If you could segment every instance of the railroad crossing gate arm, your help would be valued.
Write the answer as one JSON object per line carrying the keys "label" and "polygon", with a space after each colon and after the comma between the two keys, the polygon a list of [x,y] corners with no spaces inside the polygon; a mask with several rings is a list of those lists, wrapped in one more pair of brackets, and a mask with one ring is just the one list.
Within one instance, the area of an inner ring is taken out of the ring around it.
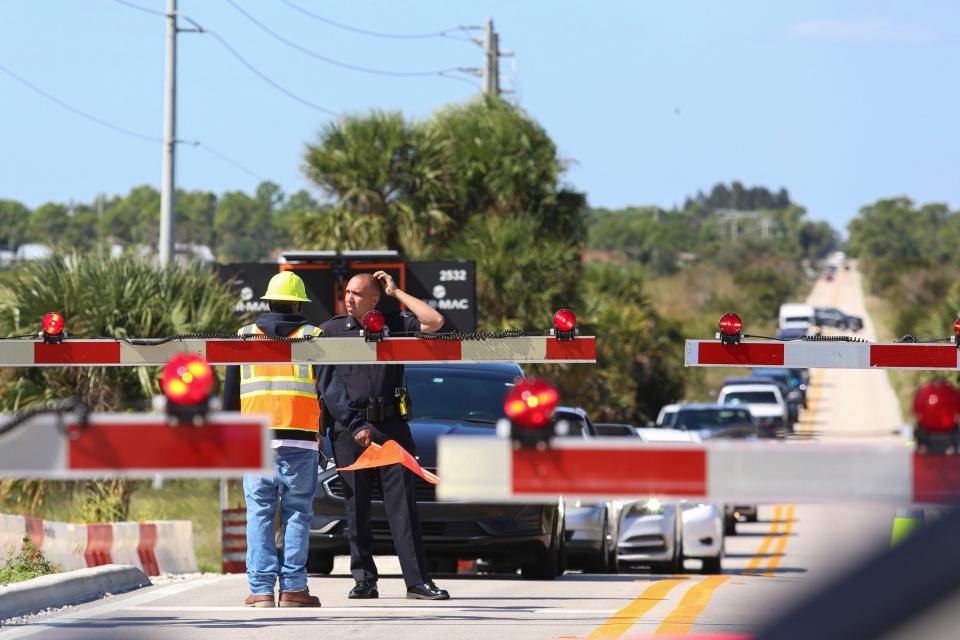
{"label": "railroad crossing gate arm", "polygon": [[[0,476],[12,478],[75,479],[113,477],[153,478],[208,477],[239,477],[247,473],[274,474],[267,416],[242,415],[238,412],[210,413],[201,426],[169,425],[165,415],[123,413],[92,413],[84,427],[69,415],[37,415],[0,436]],[[4,424],[11,416],[0,416],[0,425]]]}
{"label": "railroad crossing gate arm", "polygon": [[378,342],[369,342],[353,337],[327,337],[301,342],[289,342],[260,339],[178,339],[155,344],[133,344],[139,340],[89,339],[68,340],[54,344],[47,344],[40,340],[0,340],[0,367],[81,366],[124,366],[163,365],[177,353],[193,353],[202,357],[211,365],[250,364],[377,364],[457,363],[507,362],[526,363],[596,363],[596,338],[584,335],[565,341],[552,336],[522,336],[479,340],[399,338],[388,338]]}
{"label": "railroad crossing gate arm", "polygon": [[724,344],[717,340],[686,340],[685,365],[693,367],[716,367],[720,366],[755,367],[771,366],[797,368],[882,369],[958,370],[958,350],[955,344],[872,343],[825,340],[821,341],[796,340],[792,341],[754,340],[733,344]]}
{"label": "railroad crossing gate arm", "polygon": [[713,442],[705,444],[658,444],[635,441],[615,442],[554,439],[548,449],[516,448],[509,438],[491,437],[445,436],[439,441],[438,496],[445,500],[470,499],[550,503],[562,495],[569,499],[593,500],[661,498],[727,503],[761,503],[773,501],[815,502],[946,503],[960,497],[960,456],[921,454],[904,445],[752,442]]}

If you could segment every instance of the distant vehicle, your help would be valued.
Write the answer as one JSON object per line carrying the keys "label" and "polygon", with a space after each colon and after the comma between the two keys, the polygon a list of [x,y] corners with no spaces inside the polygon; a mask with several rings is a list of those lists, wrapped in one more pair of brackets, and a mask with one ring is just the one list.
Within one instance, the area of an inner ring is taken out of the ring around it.
{"label": "distant vehicle", "polygon": [[850,329],[856,331],[862,329],[863,322],[861,317],[847,314],[838,308],[818,307],[815,310],[816,325],[823,327],[831,327],[841,329]]}
{"label": "distant vehicle", "polygon": [[636,429],[633,425],[620,423],[595,423],[594,426],[599,437],[630,437],[637,438],[638,434]]}
{"label": "distant vehicle", "polygon": [[679,406],[673,426],[675,430],[696,432],[702,440],[719,437],[730,438],[756,438],[759,432],[749,411],[741,405],[736,405],[708,403],[690,403]]}
{"label": "distant vehicle", "polygon": [[[593,573],[617,573],[616,544],[620,514],[620,503],[607,501],[596,503],[577,501],[566,502],[564,513],[564,528],[566,532],[565,552],[567,565]],[[591,440],[602,436],[601,432],[590,419],[586,411],[578,407],[557,407],[552,418],[556,424],[564,420],[568,426],[568,437]],[[633,428],[629,425],[607,425],[612,426]]]}
{"label": "distant vehicle", "polygon": [[779,329],[796,328],[806,328],[816,324],[815,311],[813,306],[805,304],[793,303],[788,303],[780,305],[779,316]]}
{"label": "distant vehicle", "polygon": [[788,406],[781,392],[779,385],[770,383],[725,386],[721,389],[717,401],[721,404],[736,404],[745,405],[750,412],[761,434],[773,434],[778,437],[784,435],[788,429]]}
{"label": "distant vehicle", "polygon": [[[786,427],[788,431],[792,431],[795,424],[799,419],[799,409],[803,399],[799,391],[793,388],[788,381],[782,377],[767,376],[757,373],[747,376],[742,376],[727,378],[724,382],[724,387],[745,386],[760,384],[771,384],[777,386],[787,405],[787,420]],[[758,426],[760,437],[777,437],[776,429],[770,425]]]}
{"label": "distant vehicle", "polygon": [[798,392],[801,401],[804,408],[807,406],[807,394],[809,382],[809,369],[778,367],[759,367],[751,371],[751,377],[764,377],[773,378],[784,382],[789,385],[791,390]]}
{"label": "distant vehicle", "polygon": [[[700,559],[703,573],[720,573],[725,546],[723,534],[723,508],[720,504],[691,502],[665,503],[654,497],[647,500],[624,504],[620,522],[620,530],[617,547],[618,564],[622,566],[645,565],[656,571],[675,573],[682,571],[684,557]],[[636,430],[644,441],[662,443],[697,442],[701,440],[699,432],[659,428],[644,428]]]}
{"label": "distant vehicle", "polygon": [[680,405],[676,404],[668,404],[661,408],[654,426],[662,428],[672,428],[675,422],[677,411]]}

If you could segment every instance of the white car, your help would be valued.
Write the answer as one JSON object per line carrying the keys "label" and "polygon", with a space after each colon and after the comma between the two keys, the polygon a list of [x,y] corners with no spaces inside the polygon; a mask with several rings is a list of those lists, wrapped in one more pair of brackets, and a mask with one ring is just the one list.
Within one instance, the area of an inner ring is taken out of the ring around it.
{"label": "white car", "polygon": [[[702,570],[706,573],[720,572],[724,550],[723,507],[718,504],[688,502],[670,503],[651,498],[644,501],[626,503],[622,506],[617,552],[619,566],[645,565],[656,571],[675,573],[683,570],[683,557],[702,560]],[[660,428],[643,428],[636,431],[645,442],[669,443],[698,443],[702,440],[697,432]]]}
{"label": "white car", "polygon": [[808,304],[792,303],[785,303],[780,306],[779,313],[779,329],[800,328],[806,328],[816,325],[816,315],[814,307]]}
{"label": "white car", "polygon": [[675,420],[677,412],[679,408],[680,404],[670,404],[662,406],[655,423],[656,427],[663,427],[667,428],[672,427]]}
{"label": "white car", "polygon": [[725,386],[721,390],[716,401],[720,404],[739,404],[747,407],[753,417],[758,429],[762,432],[772,433],[778,436],[785,434],[788,429],[788,407],[778,385],[760,383]]}

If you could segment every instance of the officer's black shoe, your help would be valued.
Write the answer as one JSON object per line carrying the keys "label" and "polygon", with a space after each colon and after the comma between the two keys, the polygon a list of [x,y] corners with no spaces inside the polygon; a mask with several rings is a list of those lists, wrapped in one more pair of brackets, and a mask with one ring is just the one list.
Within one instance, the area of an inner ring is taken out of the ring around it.
{"label": "officer's black shoe", "polygon": [[377,581],[361,580],[356,582],[355,586],[351,590],[348,595],[348,599],[374,599],[378,598]]}
{"label": "officer's black shoe", "polygon": [[449,593],[445,590],[438,588],[431,580],[421,584],[408,587],[407,592],[407,599],[446,600],[450,599]]}

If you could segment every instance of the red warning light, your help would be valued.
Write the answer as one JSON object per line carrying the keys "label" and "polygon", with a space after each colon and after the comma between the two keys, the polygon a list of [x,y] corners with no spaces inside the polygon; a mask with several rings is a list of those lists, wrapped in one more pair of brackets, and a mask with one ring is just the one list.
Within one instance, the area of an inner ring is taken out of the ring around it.
{"label": "red warning light", "polygon": [[734,336],[741,332],[742,326],[742,320],[736,313],[727,313],[720,318],[719,327],[721,333],[726,336]]}
{"label": "red warning light", "polygon": [[524,429],[541,429],[548,426],[559,399],[558,391],[549,383],[543,380],[521,380],[508,394],[504,403],[504,413],[517,426]]}
{"label": "red warning light", "polygon": [[161,386],[165,395],[170,402],[180,405],[195,405],[203,403],[207,400],[213,388],[214,381],[211,367],[203,358],[195,354],[188,354],[184,353],[173,356],[164,367],[161,378]]}
{"label": "red warning light", "polygon": [[936,432],[951,431],[957,424],[957,418],[960,413],[960,391],[949,382],[940,380],[926,383],[919,388],[914,398],[913,408],[919,426],[929,431]]}

